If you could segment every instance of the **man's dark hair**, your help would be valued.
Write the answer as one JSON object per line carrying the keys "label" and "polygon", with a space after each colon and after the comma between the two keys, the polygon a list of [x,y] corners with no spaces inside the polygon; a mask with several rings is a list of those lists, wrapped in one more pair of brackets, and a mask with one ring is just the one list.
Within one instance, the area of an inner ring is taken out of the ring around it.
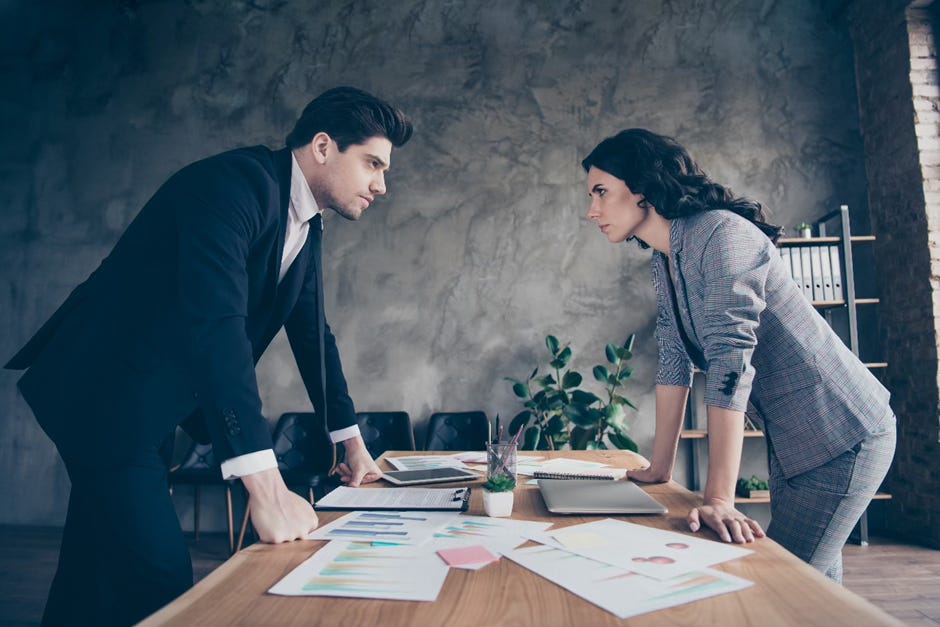
{"label": "man's dark hair", "polygon": [[340,151],[345,151],[348,146],[363,143],[373,137],[385,137],[396,147],[401,147],[410,139],[414,127],[406,115],[386,102],[364,91],[351,87],[337,87],[324,92],[307,105],[286,140],[287,148],[292,149],[308,144],[318,132],[325,132],[336,142]]}
{"label": "man's dark hair", "polygon": [[766,223],[763,207],[756,201],[743,197],[737,197],[726,187],[711,180],[683,147],[673,139],[644,129],[634,128],[625,130],[600,142],[581,164],[586,172],[595,167],[625,182],[630,191],[643,197],[663,218],[674,219],[710,210],[722,209],[734,212],[751,221],[775,243],[784,230],[780,227]]}

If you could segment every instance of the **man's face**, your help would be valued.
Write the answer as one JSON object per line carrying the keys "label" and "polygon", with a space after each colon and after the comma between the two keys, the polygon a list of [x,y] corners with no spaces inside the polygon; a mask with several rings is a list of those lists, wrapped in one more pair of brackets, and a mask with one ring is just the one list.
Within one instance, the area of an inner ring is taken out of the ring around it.
{"label": "man's face", "polygon": [[342,153],[331,139],[323,154],[323,176],[311,184],[311,190],[322,209],[329,207],[348,220],[358,220],[364,211],[376,197],[386,193],[385,174],[390,165],[391,143],[386,137],[374,137],[361,144],[349,145]]}

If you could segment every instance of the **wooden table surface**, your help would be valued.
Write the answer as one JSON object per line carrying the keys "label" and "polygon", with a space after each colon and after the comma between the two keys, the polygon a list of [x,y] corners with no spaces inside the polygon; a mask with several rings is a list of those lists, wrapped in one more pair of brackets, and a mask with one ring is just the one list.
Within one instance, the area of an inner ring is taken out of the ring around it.
{"label": "wooden table surface", "polygon": [[[754,554],[716,566],[721,570],[756,583],[745,590],[622,620],[505,558],[478,571],[451,569],[435,603],[316,597],[285,597],[265,594],[268,589],[326,543],[319,541],[300,541],[277,545],[255,544],[236,554],[188,592],[144,621],[141,625],[330,625],[383,627],[414,626],[480,627],[493,625],[530,626],[676,625],[769,626],[815,625],[856,627],[902,624],[862,598],[837,585],[767,538],[747,546]],[[684,517],[699,501],[691,492],[673,482],[643,487],[670,510],[666,516],[613,517],[680,533],[689,533]],[[555,522],[555,529],[602,518],[597,516],[554,516],[547,511],[536,487],[521,485],[516,489],[513,518]],[[559,451],[538,454],[601,461],[617,468],[636,468],[643,459],[627,451]],[[473,490],[468,514],[483,515],[481,490]],[[333,520],[346,512],[320,512],[321,525]],[[696,535],[714,540],[718,537],[709,530]],[[408,455],[416,452],[389,452],[386,456]]]}

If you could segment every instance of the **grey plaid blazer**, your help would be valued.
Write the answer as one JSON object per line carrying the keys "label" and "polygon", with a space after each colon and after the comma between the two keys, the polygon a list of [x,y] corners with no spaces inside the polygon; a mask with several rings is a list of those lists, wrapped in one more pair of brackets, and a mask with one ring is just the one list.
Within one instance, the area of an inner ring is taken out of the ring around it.
{"label": "grey plaid blazer", "polygon": [[[893,419],[887,390],[850,351],[800,291],[771,241],[748,220],[728,211],[709,211],[671,221],[670,256],[657,252],[652,261],[652,277],[658,304],[656,331],[659,354],[657,384],[690,386],[692,375],[692,354],[706,375],[705,405],[744,411],[749,400],[762,416],[764,428],[787,479],[819,466],[852,448],[886,419]],[[676,311],[691,346],[687,348],[678,330]]]}

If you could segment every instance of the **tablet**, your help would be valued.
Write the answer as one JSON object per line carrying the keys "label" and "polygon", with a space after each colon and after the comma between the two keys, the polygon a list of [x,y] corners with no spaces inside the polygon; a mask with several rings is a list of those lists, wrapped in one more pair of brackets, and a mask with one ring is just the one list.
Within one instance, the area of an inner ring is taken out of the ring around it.
{"label": "tablet", "polygon": [[455,482],[482,478],[479,474],[462,469],[449,467],[431,469],[391,471],[383,473],[383,478],[396,485],[410,485],[428,483]]}

